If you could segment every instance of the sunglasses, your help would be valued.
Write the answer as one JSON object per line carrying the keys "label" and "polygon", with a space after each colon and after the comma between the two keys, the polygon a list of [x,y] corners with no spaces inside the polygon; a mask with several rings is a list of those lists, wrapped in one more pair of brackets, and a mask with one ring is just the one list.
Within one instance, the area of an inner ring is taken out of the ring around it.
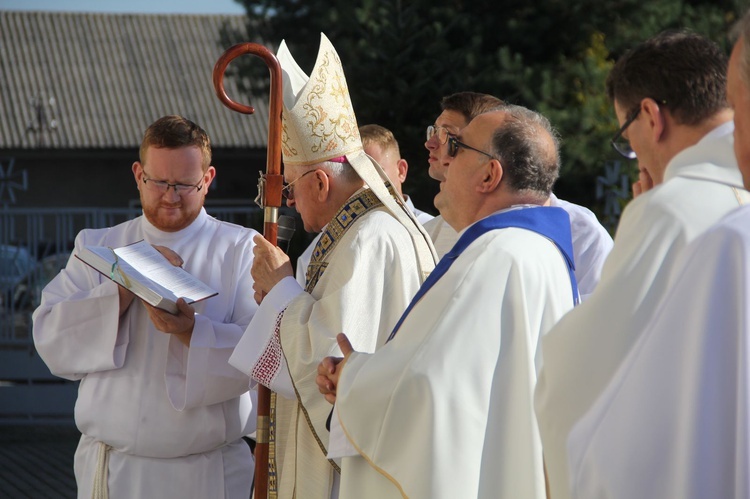
{"label": "sunglasses", "polygon": [[448,146],[448,155],[451,157],[456,157],[460,148],[463,148],[477,152],[486,156],[492,159],[498,159],[491,154],[468,145],[460,141],[455,137],[449,136],[447,140]]}

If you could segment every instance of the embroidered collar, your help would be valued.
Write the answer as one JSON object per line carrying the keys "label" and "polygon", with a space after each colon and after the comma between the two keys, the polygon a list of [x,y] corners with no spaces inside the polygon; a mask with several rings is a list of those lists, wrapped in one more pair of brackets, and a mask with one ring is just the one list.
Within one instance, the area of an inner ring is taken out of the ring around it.
{"label": "embroidered collar", "polygon": [[306,283],[305,290],[310,293],[314,288],[327,267],[329,256],[343,236],[357,219],[369,211],[383,205],[374,192],[367,188],[363,188],[355,193],[340,209],[330,222],[326,226],[313,251],[310,263],[306,272]]}

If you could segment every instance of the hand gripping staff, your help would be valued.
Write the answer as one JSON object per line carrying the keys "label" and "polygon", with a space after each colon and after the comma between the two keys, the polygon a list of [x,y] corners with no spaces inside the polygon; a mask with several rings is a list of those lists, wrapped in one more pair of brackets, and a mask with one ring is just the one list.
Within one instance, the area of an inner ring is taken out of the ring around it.
{"label": "hand gripping staff", "polygon": [[[279,210],[282,199],[283,178],[281,172],[282,78],[281,66],[276,57],[264,46],[254,43],[242,43],[230,47],[216,62],[213,72],[213,83],[218,98],[230,109],[245,114],[253,114],[255,108],[232,101],[225,92],[223,81],[225,70],[230,62],[241,55],[251,54],[261,58],[270,69],[269,125],[266,174],[260,178],[258,199],[264,209],[264,238],[273,244],[277,244]],[[264,499],[268,497],[269,426],[270,420],[271,390],[259,384],[258,389],[257,426],[255,456],[255,499]]]}

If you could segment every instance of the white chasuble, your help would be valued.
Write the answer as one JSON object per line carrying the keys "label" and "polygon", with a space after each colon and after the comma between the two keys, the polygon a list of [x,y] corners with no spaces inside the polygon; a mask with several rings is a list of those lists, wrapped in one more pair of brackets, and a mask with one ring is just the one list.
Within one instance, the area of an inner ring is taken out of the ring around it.
{"label": "white chasuble", "polygon": [[570,458],[571,496],[580,499],[672,498],[691,499],[717,498],[744,499],[750,495],[750,209],[746,207],[735,211],[689,246],[675,265],[675,277],[656,315],[640,336],[595,404],[573,427],[567,445]]}
{"label": "white chasuble", "polygon": [[342,458],[341,498],[385,499],[399,497],[424,498],[545,498],[541,443],[533,415],[532,396],[541,359],[540,338],[573,304],[572,281],[562,254],[551,241],[526,229],[507,228],[490,231],[478,237],[462,252],[442,277],[415,303],[399,327],[396,336],[375,354],[354,353],[341,374],[337,391],[336,413],[346,437],[362,457]]}
{"label": "white chasuble", "polygon": [[[231,364],[278,393],[274,427],[276,471],[279,497],[291,497],[296,489],[297,497],[328,498],[332,491],[334,467],[327,459],[328,432],[324,426],[332,407],[319,393],[315,380],[318,364],[326,356],[341,356],[335,337],[341,331],[351,332],[352,344],[359,350],[371,352],[381,346],[420,285],[419,272],[412,240],[404,227],[380,206],[352,220],[345,232],[337,236],[333,250],[322,255],[313,254],[313,263],[324,270],[309,294],[291,277],[286,278],[267,295],[230,360]],[[329,233],[336,234],[331,221],[328,226]],[[325,238],[323,250],[333,241]]]}
{"label": "white chasuble", "polygon": [[544,367],[540,375],[535,402],[540,429],[543,438],[548,476],[553,497],[563,499],[570,498],[566,446],[571,427],[588,411],[642,332],[647,328],[660,301],[667,291],[675,260],[688,244],[749,197],[744,190],[734,155],[732,136],[733,126],[731,122],[717,128],[694,145],[677,154],[668,165],[663,183],[632,201],[624,210],[615,238],[615,245],[603,268],[600,282],[591,296],[563,318],[544,339]]}

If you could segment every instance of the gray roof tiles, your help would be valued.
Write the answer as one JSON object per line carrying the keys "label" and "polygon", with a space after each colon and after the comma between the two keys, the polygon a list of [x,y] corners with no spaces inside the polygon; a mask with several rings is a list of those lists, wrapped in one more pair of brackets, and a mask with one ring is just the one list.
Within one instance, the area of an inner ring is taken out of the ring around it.
{"label": "gray roof tiles", "polygon": [[[133,148],[139,145],[144,129],[159,116],[177,113],[193,120],[207,130],[215,147],[240,148],[266,148],[268,121],[267,96],[257,97],[250,103],[257,109],[253,116],[242,115],[224,107],[215,95],[211,78],[214,64],[226,48],[235,43],[247,41],[245,16],[213,15],[152,15],[0,11],[0,149],[49,147],[55,149],[76,149]],[[228,73],[225,82],[227,93],[234,99],[247,104],[234,79]],[[235,34],[232,42],[222,42],[228,31]],[[39,110],[45,115],[40,128]]]}

